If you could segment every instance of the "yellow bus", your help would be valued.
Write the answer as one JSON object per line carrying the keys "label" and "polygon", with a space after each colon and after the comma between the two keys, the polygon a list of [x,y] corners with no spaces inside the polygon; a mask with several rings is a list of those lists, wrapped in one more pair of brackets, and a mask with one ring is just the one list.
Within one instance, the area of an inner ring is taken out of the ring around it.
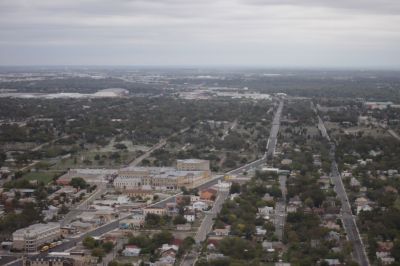
{"label": "yellow bus", "polygon": [[40,252],[45,252],[49,250],[49,246],[46,245],[44,246],[40,249]]}

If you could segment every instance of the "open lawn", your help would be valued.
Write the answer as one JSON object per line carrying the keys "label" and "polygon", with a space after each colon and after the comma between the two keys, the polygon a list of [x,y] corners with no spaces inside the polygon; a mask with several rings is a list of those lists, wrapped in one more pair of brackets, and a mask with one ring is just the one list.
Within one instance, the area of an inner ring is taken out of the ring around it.
{"label": "open lawn", "polygon": [[47,172],[43,171],[45,172],[29,172],[24,175],[23,175],[22,179],[25,179],[30,181],[33,180],[37,180],[38,182],[42,182],[45,184],[47,184],[51,182],[55,176],[57,176],[62,173],[60,172]]}

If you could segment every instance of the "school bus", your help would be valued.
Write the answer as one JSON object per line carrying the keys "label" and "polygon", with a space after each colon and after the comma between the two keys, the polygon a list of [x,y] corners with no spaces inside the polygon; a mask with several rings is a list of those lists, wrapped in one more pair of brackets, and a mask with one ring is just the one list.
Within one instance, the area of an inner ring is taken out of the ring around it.
{"label": "school bus", "polygon": [[49,250],[49,246],[46,245],[44,246],[40,249],[40,252],[45,252]]}

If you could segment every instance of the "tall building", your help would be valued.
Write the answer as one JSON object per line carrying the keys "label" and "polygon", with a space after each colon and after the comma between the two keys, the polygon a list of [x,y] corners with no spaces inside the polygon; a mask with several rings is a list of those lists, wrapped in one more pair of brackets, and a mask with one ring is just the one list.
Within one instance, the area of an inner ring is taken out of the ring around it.
{"label": "tall building", "polygon": [[23,250],[27,252],[36,252],[39,247],[47,243],[50,243],[61,238],[61,233],[60,224],[52,222],[53,223],[41,224],[34,224],[28,227],[15,231],[12,236],[13,238],[13,248],[17,250]]}

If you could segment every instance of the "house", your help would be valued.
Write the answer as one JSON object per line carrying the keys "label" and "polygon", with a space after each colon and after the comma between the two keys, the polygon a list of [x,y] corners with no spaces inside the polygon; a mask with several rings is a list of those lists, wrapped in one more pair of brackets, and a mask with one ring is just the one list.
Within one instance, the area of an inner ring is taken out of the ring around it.
{"label": "house", "polygon": [[392,249],[394,245],[392,241],[378,241],[377,243],[378,245],[377,250],[381,252],[391,252]]}
{"label": "house", "polygon": [[210,201],[214,201],[217,195],[217,190],[212,188],[210,188],[200,191],[200,199],[203,200]]}
{"label": "house", "polygon": [[297,207],[298,209],[297,205],[292,204],[288,204],[290,205],[287,205],[286,209],[287,213],[290,213],[297,212]]}
{"label": "house", "polygon": [[141,251],[141,249],[134,245],[127,245],[122,252],[122,255],[128,257],[135,257],[139,256],[139,255]]}
{"label": "house", "polygon": [[220,180],[218,180],[218,184],[215,185],[216,188],[220,191],[229,191],[230,187],[231,187],[231,183],[229,182],[224,182]]}
{"label": "house", "polygon": [[77,233],[77,229],[71,226],[72,225],[69,225],[61,227],[61,234],[63,238],[64,236],[64,238],[69,236],[70,235]]}
{"label": "house", "polygon": [[184,224],[178,224],[176,227],[178,232],[179,231],[190,231],[191,229],[191,225],[190,223],[186,223]]}
{"label": "house", "polygon": [[199,201],[195,202],[194,202],[192,206],[193,208],[193,210],[198,211],[200,211],[207,210],[208,206],[205,202]]}
{"label": "house", "polygon": [[217,228],[213,230],[215,231],[213,231],[216,236],[228,236],[230,232],[231,228],[231,226],[229,225],[227,225],[223,228]]}
{"label": "house", "polygon": [[268,193],[267,193],[263,196],[263,200],[268,201],[272,201],[275,199]]}
{"label": "house", "polygon": [[256,226],[256,233],[254,234],[261,236],[265,235],[267,232],[268,231],[262,228],[264,227],[260,226]]}
{"label": "house", "polygon": [[391,264],[396,261],[395,260],[391,255],[391,253],[386,251],[377,251],[376,253],[376,257],[381,261],[383,265],[387,265]]}
{"label": "house", "polygon": [[184,218],[185,218],[187,222],[194,222],[196,217],[195,212],[189,211],[184,213]]}
{"label": "house", "polygon": [[258,208],[258,211],[259,215],[265,219],[270,219],[270,217],[274,212],[274,208],[272,207],[266,206],[262,208]]}
{"label": "house", "polygon": [[140,217],[140,219],[137,219],[133,218],[129,219],[129,218],[121,220],[119,223],[119,228],[122,229],[137,229],[141,228],[144,224],[145,219]]}
{"label": "house", "polygon": [[239,193],[235,193],[230,195],[230,200],[234,200],[236,198],[240,195]]}
{"label": "house", "polygon": [[321,175],[318,181],[319,185],[320,183],[320,188],[325,190],[329,189],[330,185],[330,177],[325,175],[322,176]]}
{"label": "house", "polygon": [[363,206],[357,206],[357,210],[356,211],[357,215],[362,211],[366,212],[367,211],[371,211],[374,209],[369,205],[367,204]]}
{"label": "house", "polygon": [[176,261],[175,256],[167,255],[163,255],[165,256],[161,256],[161,258],[157,261],[155,263],[151,263],[148,265],[153,266],[174,266],[175,262]]}
{"label": "house", "polygon": [[362,207],[368,204],[369,202],[370,201],[366,198],[364,197],[360,197],[356,199],[355,202],[356,206],[358,207]]}
{"label": "house", "polygon": [[370,211],[373,209],[369,206],[370,202],[369,199],[368,199],[364,197],[360,197],[355,200],[356,210],[357,208],[357,213],[358,215],[360,211]]}
{"label": "house", "polygon": [[292,164],[292,160],[290,159],[283,159],[281,162],[282,165],[288,165]]}
{"label": "house", "polygon": [[336,222],[330,221],[326,221],[328,222],[325,222],[322,226],[332,230],[340,230],[340,224],[339,226]]}
{"label": "house", "polygon": [[297,195],[295,196],[294,197],[289,199],[289,204],[292,204],[298,206],[296,207],[300,207],[302,206],[302,202],[299,196]]}
{"label": "house", "polygon": [[391,169],[387,171],[388,176],[391,177],[392,177],[398,174],[398,170],[392,169]]}
{"label": "house", "polygon": [[265,240],[265,241],[262,242],[262,246],[263,250],[266,250],[268,252],[274,252],[275,250],[274,246],[273,248],[273,243]]}
{"label": "house", "polygon": [[328,263],[329,266],[340,266],[342,265],[338,259],[324,259],[324,261]]}
{"label": "house", "polygon": [[329,231],[327,237],[326,235],[326,240],[331,241],[333,241],[338,242],[340,239],[340,234],[338,232],[334,231]]}
{"label": "house", "polygon": [[213,260],[217,260],[225,258],[225,256],[221,253],[211,253],[207,255],[207,260],[208,262]]}
{"label": "house", "polygon": [[144,208],[143,211],[144,216],[147,216],[147,214],[154,214],[162,216],[167,214],[167,210],[164,208],[150,207],[148,208]]}
{"label": "house", "polygon": [[51,220],[57,216],[59,210],[60,209],[54,206],[50,205],[47,210],[43,210],[42,212],[43,218],[44,216],[43,220],[46,221],[46,222]]}
{"label": "house", "polygon": [[394,258],[390,256],[386,257],[380,258],[380,262],[381,261],[383,265],[390,265],[395,262],[395,258]]}
{"label": "house", "polygon": [[166,203],[166,210],[168,215],[173,216],[177,214],[179,210],[178,209],[177,204],[174,202],[168,202],[170,203]]}
{"label": "house", "polygon": [[211,243],[207,245],[207,249],[208,251],[212,251],[216,250],[216,246],[212,243]]}
{"label": "house", "polygon": [[163,244],[160,249],[160,253],[162,254],[166,252],[167,251],[173,251],[177,252],[179,248],[177,245],[171,244],[173,245],[167,244]]}
{"label": "house", "polygon": [[358,187],[362,184],[354,177],[352,177],[350,181],[350,186],[353,187]]}
{"label": "house", "polygon": [[353,174],[349,171],[346,170],[342,172],[342,177],[351,177],[352,175]]}
{"label": "house", "polygon": [[196,195],[190,195],[190,202],[192,203],[200,201],[200,196]]}
{"label": "house", "polygon": [[175,198],[175,202],[176,204],[181,206],[185,206],[189,204],[190,204],[191,198],[191,196],[189,195],[177,195]]}

